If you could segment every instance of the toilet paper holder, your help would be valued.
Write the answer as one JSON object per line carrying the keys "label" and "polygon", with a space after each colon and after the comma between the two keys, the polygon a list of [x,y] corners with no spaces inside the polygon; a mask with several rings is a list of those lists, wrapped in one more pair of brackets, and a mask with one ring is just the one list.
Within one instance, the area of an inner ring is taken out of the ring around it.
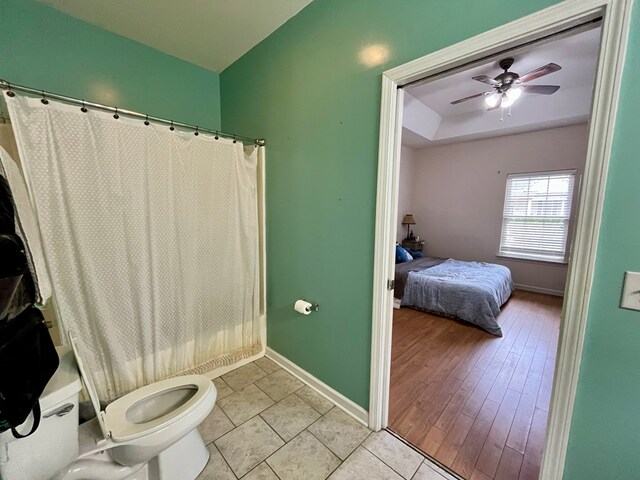
{"label": "toilet paper holder", "polygon": [[[310,301],[311,305],[309,308],[311,312],[318,312],[319,310],[319,304],[311,302]],[[307,301],[304,299],[303,299],[303,300]]]}
{"label": "toilet paper holder", "polygon": [[319,311],[319,304],[310,302],[303,298],[295,302],[293,309],[305,315],[309,315],[310,313]]}

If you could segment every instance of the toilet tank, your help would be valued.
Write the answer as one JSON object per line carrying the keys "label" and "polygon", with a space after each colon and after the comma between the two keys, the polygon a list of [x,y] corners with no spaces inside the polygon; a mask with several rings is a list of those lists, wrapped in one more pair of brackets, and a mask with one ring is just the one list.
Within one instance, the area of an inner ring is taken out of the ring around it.
{"label": "toilet tank", "polygon": [[[35,433],[23,439],[15,439],[10,430],[0,433],[0,479],[5,480],[47,480],[78,457],[78,401],[81,384],[73,353],[70,347],[56,347],[60,362],[58,369],[48,383],[40,398],[41,414],[41,422]],[[31,429],[32,421],[31,415],[25,423],[17,429],[21,432],[27,432]]]}

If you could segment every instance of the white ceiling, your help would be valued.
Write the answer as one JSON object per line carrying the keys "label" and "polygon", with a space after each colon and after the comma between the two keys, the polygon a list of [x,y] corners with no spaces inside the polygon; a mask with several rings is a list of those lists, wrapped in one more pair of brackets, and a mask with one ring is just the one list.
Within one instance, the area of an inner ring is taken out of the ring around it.
{"label": "white ceiling", "polygon": [[[403,135],[403,144],[415,148],[426,148],[434,145],[555,127],[585,122],[589,117],[600,39],[600,28],[593,28],[573,35],[502,54],[478,66],[426,83],[405,88],[405,113]],[[561,70],[527,83],[527,85],[560,85],[560,89],[552,95],[523,94],[513,106],[510,118],[504,113],[504,121],[500,121],[501,109],[487,111],[483,96],[452,106],[450,101],[492,89],[489,85],[473,80],[472,76],[483,75],[494,77],[502,72],[497,64],[499,60],[510,56],[516,60],[510,70],[522,75],[534,69],[552,62],[561,65]]]}
{"label": "white ceiling", "polygon": [[67,14],[158,50],[216,72],[222,71],[308,5],[313,0],[98,0],[38,0]]}

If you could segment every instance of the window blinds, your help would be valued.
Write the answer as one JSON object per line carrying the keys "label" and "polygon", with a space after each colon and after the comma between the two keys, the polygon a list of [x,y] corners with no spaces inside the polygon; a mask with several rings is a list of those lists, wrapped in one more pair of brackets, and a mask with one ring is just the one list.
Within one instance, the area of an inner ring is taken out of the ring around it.
{"label": "window blinds", "polygon": [[566,250],[572,207],[572,202],[576,171],[558,171],[523,174],[511,174],[507,178],[500,248],[500,254],[505,255],[560,262],[566,260]]}

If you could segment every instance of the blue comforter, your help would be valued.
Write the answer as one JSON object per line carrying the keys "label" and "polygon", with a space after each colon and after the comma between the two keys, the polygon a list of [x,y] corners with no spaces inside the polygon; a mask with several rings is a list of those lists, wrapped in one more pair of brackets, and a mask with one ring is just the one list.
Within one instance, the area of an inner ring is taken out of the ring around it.
{"label": "blue comforter", "polygon": [[510,270],[506,267],[495,264],[480,262],[470,262],[448,259],[438,265],[419,271],[409,272],[402,298],[402,306],[413,307],[446,316],[457,318],[474,324],[496,336],[502,336],[502,331],[496,320],[502,305],[507,301],[514,289]]}

